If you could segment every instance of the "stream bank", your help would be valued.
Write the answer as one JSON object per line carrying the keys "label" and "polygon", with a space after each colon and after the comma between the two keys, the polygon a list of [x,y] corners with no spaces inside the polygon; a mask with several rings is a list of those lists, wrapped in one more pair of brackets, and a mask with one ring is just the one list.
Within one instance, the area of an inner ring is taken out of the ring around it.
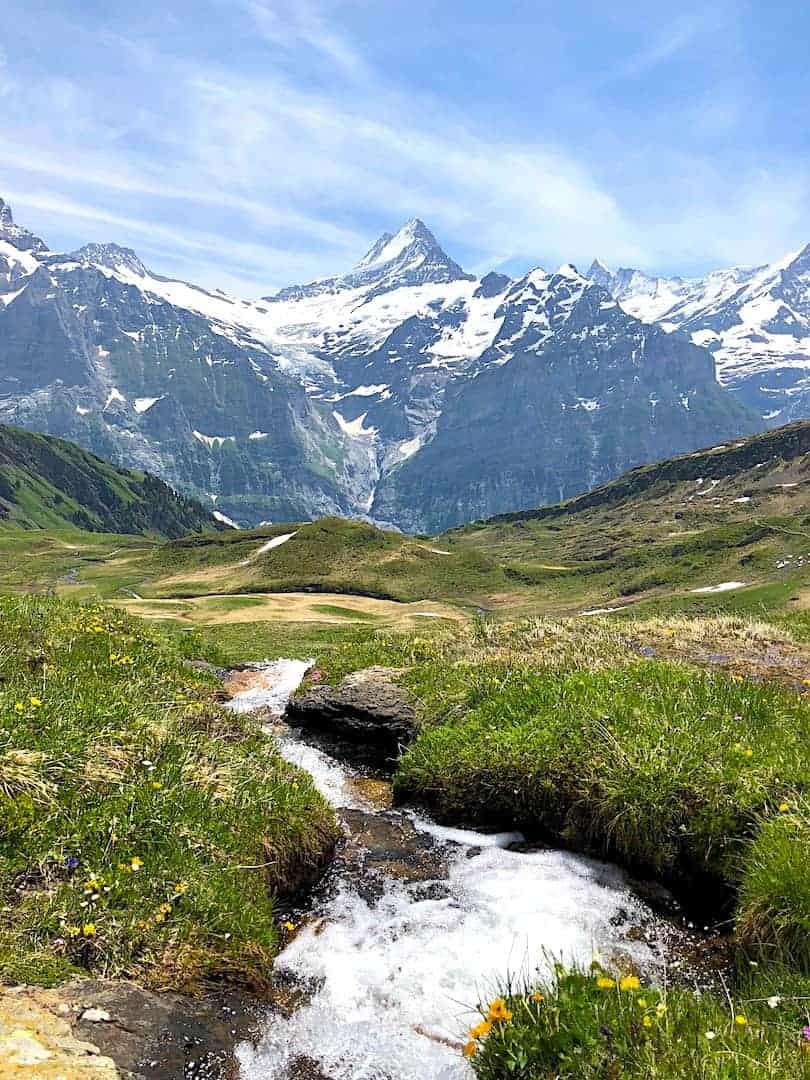
{"label": "stream bank", "polygon": [[699,939],[680,920],[664,917],[643,900],[624,872],[608,864],[563,851],[531,847],[518,832],[488,834],[439,826],[413,808],[391,808],[390,784],[366,768],[337,758],[334,740],[287,726],[282,719],[286,702],[309,666],[302,661],[278,661],[240,672],[231,684],[235,710],[262,711],[284,757],[305,769],[337,811],[345,836],[333,864],[304,909],[289,913],[296,929],[276,962],[275,981],[287,1004],[269,1009],[261,1021],[258,1039],[244,1041],[237,1049],[241,1080],[460,1080],[471,1074],[460,1054],[463,1033],[475,1016],[475,1004],[492,993],[496,979],[508,973],[529,978],[546,970],[551,960],[587,964],[597,955],[602,962],[661,981],[686,964]]}

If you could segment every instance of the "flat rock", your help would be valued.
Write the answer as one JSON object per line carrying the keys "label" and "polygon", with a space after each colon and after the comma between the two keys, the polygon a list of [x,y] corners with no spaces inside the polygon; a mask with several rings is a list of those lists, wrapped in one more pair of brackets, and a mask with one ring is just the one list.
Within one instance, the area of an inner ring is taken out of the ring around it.
{"label": "flat rock", "polygon": [[77,1036],[67,1016],[59,1007],[61,1003],[56,992],[24,987],[0,988],[0,1079],[7,1080],[21,1078],[43,1080],[121,1080],[121,1075],[112,1059],[102,1054],[96,1044]]}
{"label": "flat rock", "polygon": [[374,756],[386,758],[396,757],[401,745],[409,742],[415,734],[415,711],[403,689],[395,682],[398,670],[381,667],[370,667],[347,676],[336,686],[315,686],[289,702],[285,718],[290,726],[326,732],[369,749]]}
{"label": "flat rock", "polygon": [[29,987],[0,988],[0,1080],[130,1080],[235,1080],[239,1070],[232,1051],[239,1039],[251,1039],[256,1035],[258,1010],[246,997],[233,993],[194,997],[172,992],[154,992],[127,981],[77,978],[52,989]]}

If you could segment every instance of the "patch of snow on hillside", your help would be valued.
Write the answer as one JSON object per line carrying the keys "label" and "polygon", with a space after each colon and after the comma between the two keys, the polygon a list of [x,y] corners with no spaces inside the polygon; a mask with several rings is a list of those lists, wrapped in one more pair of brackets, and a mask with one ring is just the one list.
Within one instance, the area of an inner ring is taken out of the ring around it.
{"label": "patch of snow on hillside", "polygon": [[211,449],[215,446],[220,447],[226,442],[235,442],[235,436],[212,436],[201,433],[195,429],[192,433],[196,439]]}
{"label": "patch of snow on hillside", "polygon": [[712,586],[708,586],[692,589],[692,593],[720,593],[746,587],[747,583],[738,581],[728,581]]}
{"label": "patch of snow on hillside", "polygon": [[240,565],[248,565],[253,561],[269,551],[286,543],[297,534],[297,530],[290,533],[278,535],[265,542],[246,559],[241,562]]}
{"label": "patch of snow on hillside", "polygon": [[254,431],[249,434],[248,439],[252,441],[262,440],[267,438],[269,433],[264,432],[260,431]]}
{"label": "patch of snow on hillside", "polygon": [[146,412],[154,406],[159,401],[163,399],[160,397],[141,397],[134,400],[134,408],[137,413],[141,414]]}
{"label": "patch of snow on hillside", "polygon": [[227,516],[216,510],[213,513],[213,517],[217,520],[236,529],[240,529],[241,527]]}
{"label": "patch of snow on hillside", "polygon": [[353,438],[366,437],[371,437],[377,435],[377,429],[373,427],[366,428],[364,425],[367,413],[363,413],[354,420],[348,422],[336,409],[332,413],[343,433]]}
{"label": "patch of snow on hillside", "polygon": [[361,385],[341,396],[344,397],[349,397],[353,396],[368,397],[380,394],[389,388],[388,384],[381,384],[377,385]]}
{"label": "patch of snow on hillside", "polygon": [[418,452],[422,445],[422,438],[418,436],[399,444],[395,451],[401,460],[404,460]]}
{"label": "patch of snow on hillside", "polygon": [[109,392],[103,409],[107,409],[113,402],[125,403],[126,400],[122,394],[116,388],[112,388]]}
{"label": "patch of snow on hillside", "polygon": [[77,404],[75,410],[78,415],[83,416],[88,415],[91,411],[90,409]]}

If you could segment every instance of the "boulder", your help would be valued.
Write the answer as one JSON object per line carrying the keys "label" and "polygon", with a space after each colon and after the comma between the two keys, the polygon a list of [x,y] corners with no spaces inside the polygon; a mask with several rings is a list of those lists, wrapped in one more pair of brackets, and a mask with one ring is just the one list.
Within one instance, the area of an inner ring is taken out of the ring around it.
{"label": "boulder", "polygon": [[409,742],[415,734],[415,711],[405,692],[396,682],[397,670],[383,667],[370,667],[347,676],[335,687],[325,685],[313,687],[289,702],[285,717],[290,726],[325,732],[364,749],[373,757],[387,759],[396,757],[401,745]]}

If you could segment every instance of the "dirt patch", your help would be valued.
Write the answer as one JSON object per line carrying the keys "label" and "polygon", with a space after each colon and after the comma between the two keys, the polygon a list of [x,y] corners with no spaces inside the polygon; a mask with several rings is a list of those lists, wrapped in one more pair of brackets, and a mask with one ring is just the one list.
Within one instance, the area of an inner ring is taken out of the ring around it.
{"label": "dirt patch", "polygon": [[424,622],[426,613],[457,622],[464,621],[465,615],[449,605],[433,602],[406,603],[337,593],[272,593],[205,596],[181,600],[125,600],[117,602],[131,613],[142,617],[180,619],[198,624],[221,625],[250,622],[312,622],[344,625],[355,621],[351,615],[342,616],[337,612],[323,611],[324,606],[333,605],[353,613],[373,617],[375,622],[412,628]]}

